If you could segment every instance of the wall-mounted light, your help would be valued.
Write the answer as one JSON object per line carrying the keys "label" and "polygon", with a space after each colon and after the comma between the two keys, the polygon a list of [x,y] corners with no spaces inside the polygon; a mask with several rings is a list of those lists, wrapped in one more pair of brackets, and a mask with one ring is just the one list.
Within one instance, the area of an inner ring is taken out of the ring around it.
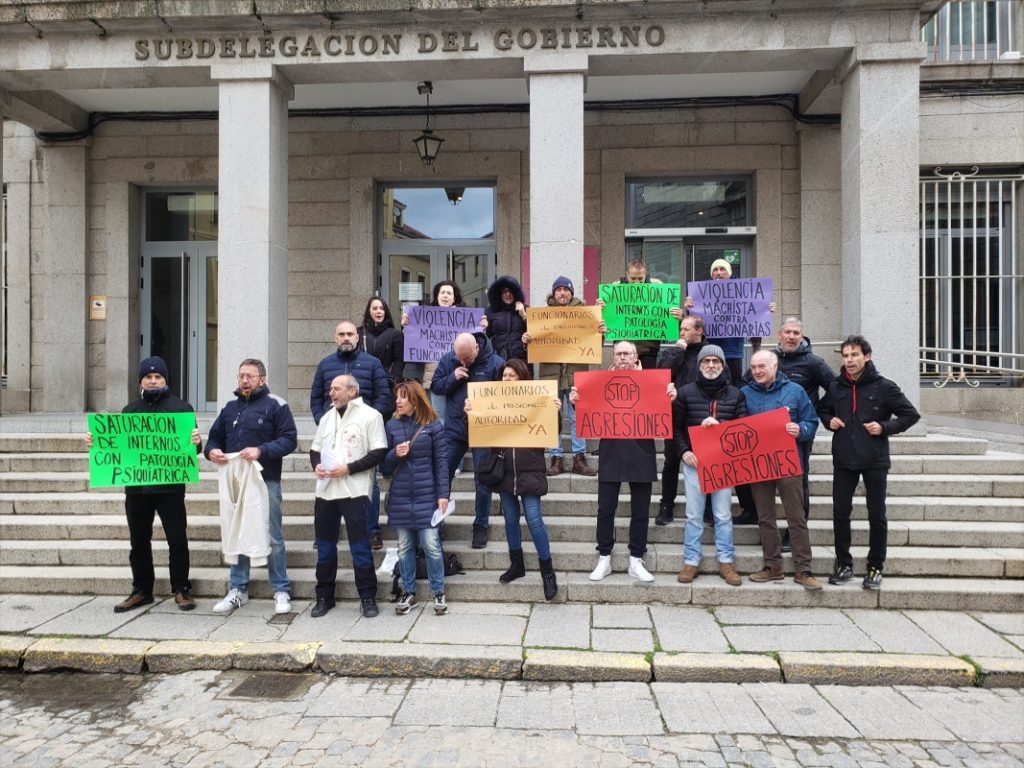
{"label": "wall-mounted light", "polygon": [[430,110],[430,98],[433,88],[431,81],[424,81],[417,85],[418,94],[426,96],[426,125],[421,135],[413,140],[422,162],[428,166],[433,165],[444,139],[434,135],[429,126]]}

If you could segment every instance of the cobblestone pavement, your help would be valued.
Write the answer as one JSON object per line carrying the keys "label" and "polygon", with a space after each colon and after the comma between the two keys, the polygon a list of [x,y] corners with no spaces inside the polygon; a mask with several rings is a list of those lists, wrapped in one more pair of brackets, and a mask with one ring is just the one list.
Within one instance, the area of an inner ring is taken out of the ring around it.
{"label": "cobblestone pavement", "polygon": [[1009,689],[811,686],[792,684],[602,683],[542,683],[465,680],[362,679],[303,674],[198,671],[177,675],[0,674],[0,763],[6,768],[25,766],[237,766],[246,768],[280,766],[467,766],[519,768],[529,766],[692,766],[920,768],[938,766],[985,768],[1024,766],[1024,693]]}

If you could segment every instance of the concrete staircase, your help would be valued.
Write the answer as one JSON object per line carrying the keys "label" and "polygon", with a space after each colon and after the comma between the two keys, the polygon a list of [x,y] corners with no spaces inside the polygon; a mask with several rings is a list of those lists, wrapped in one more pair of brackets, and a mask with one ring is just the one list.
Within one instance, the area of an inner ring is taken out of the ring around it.
{"label": "concrete staircase", "polygon": [[[990,450],[986,440],[932,436],[893,439],[893,466],[889,478],[889,553],[882,592],[864,592],[857,582],[811,594],[791,582],[730,588],[716,576],[712,532],[705,530],[705,575],[687,587],[674,580],[682,565],[682,501],[676,503],[676,522],[663,528],[653,525],[659,493],[655,488],[647,565],[656,576],[655,584],[642,587],[625,576],[628,518],[619,518],[613,576],[595,585],[586,578],[595,561],[594,538],[597,480],[567,474],[550,479],[550,493],[542,500],[560,586],[559,600],[591,602],[657,602],[674,604],[932,608],[967,610],[1024,610],[1024,455]],[[80,434],[0,432],[0,593],[125,594],[130,590],[128,531],[123,516],[123,495],[113,490],[88,490],[87,457]],[[528,577],[502,586],[496,576],[508,565],[503,522],[495,496],[489,546],[484,551],[469,548],[473,498],[472,475],[467,471],[454,481],[459,510],[446,525],[446,551],[457,553],[468,573],[448,579],[450,600],[524,601],[541,599],[536,559],[523,521]],[[312,478],[307,461],[308,435],[284,465],[284,529],[294,595],[309,598],[313,592]],[[201,458],[201,483],[189,489],[188,504],[194,593],[201,598],[222,595],[227,569],[221,565],[215,469]],[[831,519],[831,464],[827,434],[818,438],[812,460],[810,528],[816,574],[828,574],[833,562]],[[761,553],[756,526],[736,526],[737,566],[742,574],[761,568]],[[855,569],[863,573],[868,531],[862,496],[855,501],[854,541]],[[165,547],[154,544],[158,592],[167,592]],[[265,573],[257,568],[250,590],[254,596],[269,596]],[[339,595],[354,598],[351,574],[341,573]],[[345,546],[340,547],[343,569],[350,564]],[[390,589],[390,579],[381,579],[381,597]],[[385,528],[386,546],[395,546],[394,537]],[[619,513],[626,516],[625,497]]]}

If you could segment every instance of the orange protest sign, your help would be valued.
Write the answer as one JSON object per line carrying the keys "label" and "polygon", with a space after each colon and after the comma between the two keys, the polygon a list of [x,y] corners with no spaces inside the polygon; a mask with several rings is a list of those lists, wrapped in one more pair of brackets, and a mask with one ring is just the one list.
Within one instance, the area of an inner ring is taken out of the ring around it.
{"label": "orange protest sign", "polygon": [[706,494],[740,485],[801,475],[802,469],[795,438],[786,432],[785,426],[790,420],[788,409],[780,408],[775,410],[709,427],[690,427],[688,431],[692,448],[698,459],[698,473],[702,492]]}
{"label": "orange protest sign", "polygon": [[577,434],[582,438],[617,439],[663,439],[672,437],[671,401],[666,393],[671,373],[666,369],[641,371],[606,371],[578,372],[574,374],[574,384],[581,398],[576,404]]}
{"label": "orange protest sign", "polygon": [[553,401],[557,396],[557,381],[500,381],[496,382],[468,382],[468,399],[472,408],[467,414],[470,447],[532,447],[547,448],[556,446],[559,438],[558,409]]}
{"label": "orange protest sign", "polygon": [[527,331],[530,337],[528,348],[528,362],[576,363],[585,364],[600,363],[602,338],[598,328],[601,317],[599,308],[595,306],[556,306],[552,307],[531,307],[527,309]]}

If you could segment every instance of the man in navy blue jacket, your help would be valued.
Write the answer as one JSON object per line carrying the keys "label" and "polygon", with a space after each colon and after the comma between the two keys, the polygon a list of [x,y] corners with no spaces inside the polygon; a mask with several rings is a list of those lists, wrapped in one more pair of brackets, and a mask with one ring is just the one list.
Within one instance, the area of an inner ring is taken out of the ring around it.
{"label": "man in navy blue jacket", "polygon": [[[350,321],[342,321],[336,326],[335,339],[338,351],[320,360],[311,386],[310,407],[315,422],[319,424],[321,418],[332,406],[330,395],[331,382],[339,375],[351,375],[357,380],[362,401],[379,412],[385,422],[394,414],[394,400],[385,370],[379,359],[359,348],[359,335],[356,325]],[[367,529],[372,549],[378,550],[383,547],[382,530],[379,522],[380,502],[380,489],[377,473],[374,469],[371,491],[366,504]]]}
{"label": "man in navy blue jacket", "polygon": [[[225,454],[239,452],[244,460],[260,462],[270,501],[269,517],[271,552],[268,558],[268,573],[275,600],[275,612],[281,614],[291,612],[290,598],[291,584],[287,575],[285,546],[282,533],[281,488],[282,459],[297,448],[297,430],[293,416],[286,401],[270,392],[267,386],[265,364],[258,359],[246,359],[239,365],[237,398],[224,406],[211,428],[206,447],[205,457],[217,464],[228,464]],[[248,601],[250,564],[248,556],[240,555],[236,564],[230,566],[228,594],[212,609],[217,613],[230,613]]]}

